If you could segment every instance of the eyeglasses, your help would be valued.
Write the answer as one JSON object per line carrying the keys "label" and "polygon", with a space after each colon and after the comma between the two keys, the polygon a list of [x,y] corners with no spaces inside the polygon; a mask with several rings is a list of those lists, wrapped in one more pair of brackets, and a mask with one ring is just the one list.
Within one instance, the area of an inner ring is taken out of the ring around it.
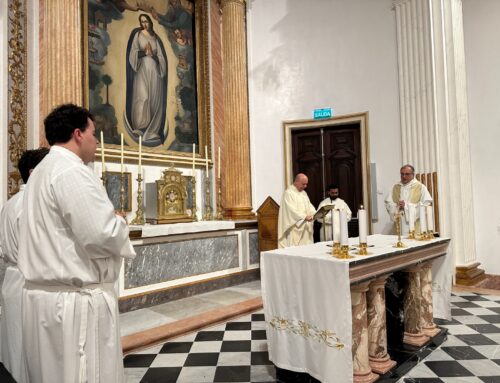
{"label": "eyeglasses", "polygon": [[412,175],[414,174],[412,173],[400,173],[401,176]]}

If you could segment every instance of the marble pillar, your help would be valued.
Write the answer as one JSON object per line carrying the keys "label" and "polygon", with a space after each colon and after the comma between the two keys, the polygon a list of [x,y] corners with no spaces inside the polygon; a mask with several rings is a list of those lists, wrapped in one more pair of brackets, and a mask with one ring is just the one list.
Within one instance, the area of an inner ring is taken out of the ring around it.
{"label": "marble pillar", "polygon": [[385,293],[385,283],[388,276],[384,276],[371,282],[367,294],[367,316],[368,338],[368,343],[369,361],[372,371],[379,374],[384,374],[395,366],[396,362],[392,360],[387,352],[387,337],[386,316]]}
{"label": "marble pillar", "polygon": [[224,153],[223,164],[224,172],[223,189],[225,205],[223,216],[230,219],[250,219],[256,217],[252,211],[250,161],[248,104],[247,63],[245,13],[246,4],[244,0],[221,0],[222,18],[222,31],[223,51],[222,58],[224,90],[223,102],[224,108]]}
{"label": "marble pillar", "polygon": [[351,286],[352,314],[352,345],[353,367],[353,381],[356,383],[364,383],[373,382],[378,379],[379,375],[373,373],[370,365],[368,347],[367,307],[366,298],[366,293],[368,290],[369,281],[361,284]]}
{"label": "marble pillar", "polygon": [[405,329],[404,333],[403,342],[409,345],[421,347],[431,339],[422,331],[421,322],[421,317],[422,295],[420,275],[421,270],[421,266],[416,266],[406,270],[408,278],[408,284],[404,302],[404,325]]}
{"label": "marble pillar", "polygon": [[439,329],[433,321],[433,305],[432,282],[432,263],[428,262],[423,265],[420,274],[420,279],[422,295],[421,327],[424,334],[430,337],[436,336],[440,331]]}

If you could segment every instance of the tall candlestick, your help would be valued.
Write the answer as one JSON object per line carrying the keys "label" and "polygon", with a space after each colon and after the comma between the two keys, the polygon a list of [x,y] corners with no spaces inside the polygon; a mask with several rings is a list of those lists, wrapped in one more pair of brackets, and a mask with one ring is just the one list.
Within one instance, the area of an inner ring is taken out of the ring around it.
{"label": "tall candlestick", "polygon": [[333,237],[333,241],[337,243],[340,243],[340,212],[338,209],[334,209],[333,212],[333,231],[334,229]]}
{"label": "tall candlestick", "polygon": [[124,171],[124,137],[122,132],[121,135],[121,149],[120,153],[121,157],[121,173],[125,172]]}
{"label": "tall candlestick", "polygon": [[103,173],[106,171],[105,164],[104,144],[104,137],[102,129],[100,133],[101,152],[102,167],[102,171]]}
{"label": "tall candlestick", "polygon": [[194,177],[195,171],[195,145],[193,142],[192,157],[192,174]]}
{"label": "tall candlestick", "polygon": [[138,167],[138,171],[139,175],[141,173],[142,157],[142,136],[139,136],[139,156]]}
{"label": "tall candlestick", "polygon": [[205,144],[205,148],[206,162],[206,176],[208,179],[208,166],[209,164],[208,160],[209,162],[208,155],[208,149],[206,145]]}
{"label": "tall candlestick", "polygon": [[348,241],[348,235],[347,216],[346,211],[342,210],[340,210],[340,242],[342,246],[348,246],[349,242]]}
{"label": "tall candlestick", "polygon": [[359,242],[362,243],[367,243],[367,214],[366,210],[362,209],[361,208],[358,212],[358,216],[359,234]]}
{"label": "tall candlestick", "polygon": [[220,145],[218,148],[218,177],[216,178],[220,179],[221,175],[220,177],[220,166],[221,160],[220,162],[221,158],[220,151]]}

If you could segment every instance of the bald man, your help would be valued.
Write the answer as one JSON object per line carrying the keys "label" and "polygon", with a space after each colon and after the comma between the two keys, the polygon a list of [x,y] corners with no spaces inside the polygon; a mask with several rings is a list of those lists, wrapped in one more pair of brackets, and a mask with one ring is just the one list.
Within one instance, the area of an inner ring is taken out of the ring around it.
{"label": "bald man", "polygon": [[305,190],[308,184],[308,178],[304,173],[300,173],[295,176],[294,183],[286,189],[282,197],[279,211],[278,230],[278,247],[281,248],[309,244],[313,244],[313,216],[316,210],[311,203]]}

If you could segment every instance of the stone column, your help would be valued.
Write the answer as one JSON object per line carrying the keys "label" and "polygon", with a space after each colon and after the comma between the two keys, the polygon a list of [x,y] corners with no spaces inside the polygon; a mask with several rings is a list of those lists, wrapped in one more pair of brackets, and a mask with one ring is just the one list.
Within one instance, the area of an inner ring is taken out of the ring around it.
{"label": "stone column", "polygon": [[386,315],[385,292],[385,283],[388,276],[384,276],[371,282],[369,286],[369,290],[367,294],[367,316],[369,361],[372,371],[379,374],[384,374],[395,366],[396,362],[391,359],[387,352],[387,338]]}
{"label": "stone column", "polygon": [[224,217],[232,219],[243,219],[256,218],[252,211],[250,166],[249,135],[248,100],[246,32],[245,25],[245,0],[221,0],[222,18],[222,44],[223,53],[222,57],[224,92],[223,102],[224,106],[224,153],[223,164],[225,177],[222,181],[225,205],[224,210]]}
{"label": "stone column", "polygon": [[429,337],[433,337],[437,335],[440,331],[434,323],[433,320],[433,306],[432,283],[432,263],[428,262],[423,265],[420,274],[420,279],[422,295],[422,301],[421,324],[422,332]]}
{"label": "stone column", "polygon": [[410,345],[420,347],[429,341],[429,337],[423,333],[421,326],[421,315],[422,295],[420,277],[421,266],[416,266],[409,269],[405,270],[408,274],[408,284],[404,302],[404,326],[405,328],[403,342]]}
{"label": "stone column", "polygon": [[378,379],[379,375],[373,373],[369,362],[368,341],[367,314],[366,294],[369,282],[365,282],[357,285],[351,286],[352,316],[352,345],[353,367],[353,381],[356,383],[364,383],[373,382]]}

